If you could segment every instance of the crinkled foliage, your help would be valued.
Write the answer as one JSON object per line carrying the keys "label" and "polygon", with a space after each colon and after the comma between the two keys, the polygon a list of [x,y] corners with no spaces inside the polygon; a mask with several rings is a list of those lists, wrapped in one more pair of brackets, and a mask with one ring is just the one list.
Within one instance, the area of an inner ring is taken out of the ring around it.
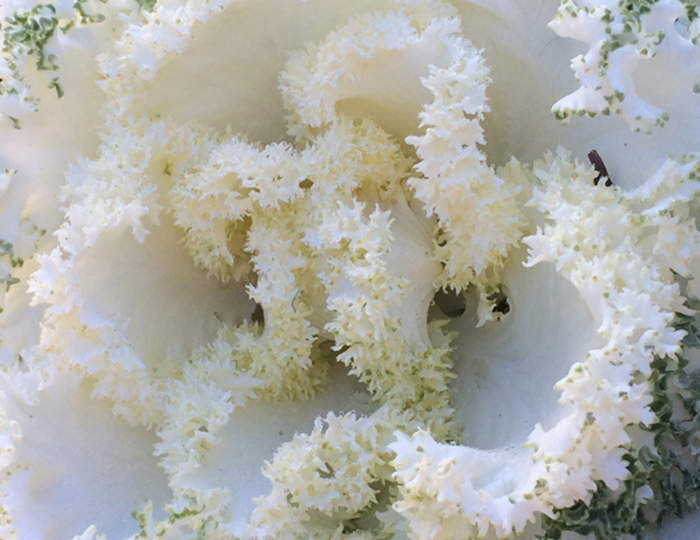
{"label": "crinkled foliage", "polygon": [[0,286],[0,537],[8,539],[412,540],[626,538],[690,539],[700,498],[698,283],[700,180],[698,8],[696,1],[480,0],[215,0],[33,2],[9,0],[0,7]]}

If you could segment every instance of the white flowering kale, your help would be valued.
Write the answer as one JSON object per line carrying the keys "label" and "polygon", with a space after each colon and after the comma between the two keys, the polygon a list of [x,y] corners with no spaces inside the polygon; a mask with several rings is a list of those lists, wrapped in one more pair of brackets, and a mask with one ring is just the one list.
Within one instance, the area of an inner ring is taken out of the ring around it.
{"label": "white flowering kale", "polygon": [[[241,540],[692,539],[700,501],[700,281],[700,174],[698,4],[688,0],[573,1],[336,0],[119,0],[40,3],[12,0],[0,5],[0,504],[0,538],[8,540],[188,539]],[[574,90],[567,66],[569,59],[581,88]]]}

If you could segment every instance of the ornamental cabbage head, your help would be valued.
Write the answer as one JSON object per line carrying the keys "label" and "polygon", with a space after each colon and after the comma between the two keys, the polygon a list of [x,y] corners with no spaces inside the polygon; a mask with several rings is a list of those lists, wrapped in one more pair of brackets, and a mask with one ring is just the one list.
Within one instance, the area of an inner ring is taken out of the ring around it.
{"label": "ornamental cabbage head", "polygon": [[13,0],[0,5],[0,282],[0,469],[0,537],[10,539],[380,540],[690,538],[700,498],[700,334],[697,329],[700,253],[699,48],[700,8],[694,0],[603,1],[329,0],[118,0],[41,3]]}

